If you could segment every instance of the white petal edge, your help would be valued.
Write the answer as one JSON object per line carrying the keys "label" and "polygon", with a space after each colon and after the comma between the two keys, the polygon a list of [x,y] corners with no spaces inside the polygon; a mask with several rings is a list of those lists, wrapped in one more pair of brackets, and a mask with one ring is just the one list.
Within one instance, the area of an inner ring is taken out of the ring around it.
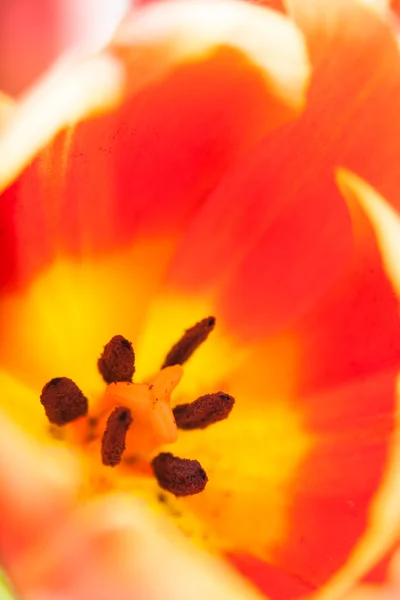
{"label": "white petal edge", "polygon": [[79,64],[75,68],[62,64],[57,65],[16,107],[12,116],[4,127],[0,139],[0,193],[13,181],[34,157],[57,133],[85,116],[110,109],[118,103],[123,93],[124,72],[117,60],[104,53]]}
{"label": "white petal edge", "polygon": [[337,173],[337,181],[339,188],[347,202],[351,204],[356,201],[367,217],[373,227],[381,254],[385,271],[399,298],[400,298],[400,216],[392,206],[373,188],[361,178],[346,169],[340,168]]}
{"label": "white petal edge", "polygon": [[168,2],[150,4],[147,10],[132,14],[131,18],[123,22],[115,37],[115,43],[120,46],[134,44],[141,46],[158,42],[170,42],[168,49],[174,59],[198,58],[212,52],[216,47],[224,45],[239,49],[259,68],[269,82],[273,84],[273,91],[289,106],[297,110],[301,109],[304,104],[310,75],[310,67],[304,38],[295,24],[282,14],[263,6],[258,6],[242,0],[208,0],[202,1],[172,0]]}

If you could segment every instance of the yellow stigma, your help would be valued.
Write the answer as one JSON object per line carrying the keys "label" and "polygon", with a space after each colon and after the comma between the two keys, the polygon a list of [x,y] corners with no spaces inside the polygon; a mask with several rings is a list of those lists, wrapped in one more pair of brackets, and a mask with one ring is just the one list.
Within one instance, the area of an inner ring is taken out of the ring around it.
{"label": "yellow stigma", "polygon": [[126,444],[125,457],[138,457],[145,458],[155,450],[164,444],[169,444],[175,442],[178,436],[177,428],[171,406],[171,394],[180,381],[184,371],[180,365],[174,365],[161,370],[150,383],[142,384],[123,382],[113,383],[107,386],[106,393],[99,409],[100,415],[108,416],[110,407],[122,406],[129,409],[133,420],[126,437]]}

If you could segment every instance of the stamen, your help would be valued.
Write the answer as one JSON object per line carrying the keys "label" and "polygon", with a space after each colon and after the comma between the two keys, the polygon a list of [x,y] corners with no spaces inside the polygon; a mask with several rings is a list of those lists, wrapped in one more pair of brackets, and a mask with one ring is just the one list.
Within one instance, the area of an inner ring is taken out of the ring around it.
{"label": "stamen", "polygon": [[107,384],[118,382],[131,382],[135,369],[135,355],[131,343],[121,335],[116,335],[105,346],[102,354],[98,361],[98,367],[103,378]]}
{"label": "stamen", "polygon": [[131,414],[130,410],[124,407],[116,407],[112,412],[108,418],[106,428],[103,435],[101,447],[102,463],[106,466],[111,466],[113,467],[119,464],[126,446],[126,435],[133,420]]}
{"label": "stamen", "polygon": [[223,392],[204,395],[193,402],[176,406],[173,410],[176,423],[178,428],[184,430],[203,429],[216,422],[226,419],[230,413],[234,405],[235,401],[233,397]]}
{"label": "stamen", "polygon": [[207,483],[208,479],[206,473],[197,460],[184,459],[176,457],[170,453],[161,453],[152,460],[152,465],[155,476],[160,486],[176,496],[184,496],[197,494],[203,491]]}
{"label": "stamen", "polygon": [[207,338],[210,333],[214,328],[216,321],[215,317],[209,317],[202,320],[189,329],[187,329],[182,337],[172,348],[168,354],[161,368],[163,368],[177,364],[182,365],[188,360],[193,353]]}
{"label": "stamen", "polygon": [[49,381],[44,387],[41,393],[40,399],[41,403],[44,407],[47,417],[51,423],[60,426],[65,425],[87,414],[88,408],[88,401],[76,384],[71,379],[64,377],[57,377]]}

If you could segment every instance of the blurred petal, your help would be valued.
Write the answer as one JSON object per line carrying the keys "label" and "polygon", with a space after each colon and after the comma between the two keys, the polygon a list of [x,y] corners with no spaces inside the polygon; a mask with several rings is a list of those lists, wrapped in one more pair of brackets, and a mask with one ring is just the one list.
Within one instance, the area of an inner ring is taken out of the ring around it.
{"label": "blurred petal", "polygon": [[313,68],[313,73],[304,120],[304,133],[311,141],[319,145],[319,159],[313,162],[313,169],[317,170],[327,166],[344,165],[366,179],[392,204],[399,206],[400,171],[392,166],[400,161],[400,139],[393,124],[399,122],[400,100],[400,62],[399,49],[392,24],[369,4],[358,0],[335,0],[335,2],[315,0],[286,0],[288,11],[305,35]]}
{"label": "blurred petal", "polygon": [[270,8],[281,12],[285,12],[284,1],[285,0],[261,0],[260,4],[268,8]]}
{"label": "blurred petal", "polygon": [[59,528],[52,541],[14,568],[14,579],[27,600],[45,600],[56,597],[62,600],[85,600],[90,597],[105,600],[115,596],[119,600],[128,600],[135,598],[142,600],[179,600],[213,598],[220,600],[255,600],[260,597],[243,581],[217,559],[204,554],[182,539],[165,520],[156,519],[140,503],[125,495],[116,495],[99,498],[80,507],[66,524]]}
{"label": "blurred petal", "polygon": [[390,5],[393,11],[398,15],[400,15],[400,1],[398,0],[390,0]]}
{"label": "blurred petal", "polygon": [[0,11],[1,34],[0,39],[0,54],[2,58],[0,70],[0,86],[9,93],[14,94],[19,93],[43,73],[57,57],[67,50],[78,48],[87,52],[96,50],[109,40],[128,5],[128,0],[70,0],[14,0],[1,4]]}
{"label": "blurred petal", "polygon": [[[281,365],[276,376],[274,366],[269,373],[270,352],[273,365],[279,347],[277,343],[256,349],[239,369],[229,377],[229,392],[248,403],[253,393],[267,416],[276,394],[289,393],[289,404],[302,423],[302,434],[312,442],[293,475],[289,477],[280,500],[287,529],[279,540],[275,539],[272,551],[265,546],[266,557],[293,577],[300,577],[312,586],[328,585],[320,596],[325,599],[345,590],[380,558],[398,533],[397,507],[399,502],[399,448],[397,415],[399,398],[398,393],[399,337],[398,302],[391,285],[398,286],[397,246],[400,239],[399,219],[387,204],[383,206],[374,192],[354,176],[341,171],[339,182],[342,191],[351,208],[355,245],[354,256],[345,275],[315,310],[291,331],[297,341],[291,355],[283,345],[280,351]],[[354,207],[355,196],[372,220],[373,230],[359,207]],[[265,566],[264,588],[270,590],[269,566]],[[265,459],[262,477],[268,477],[271,467]],[[288,387],[284,380],[291,380],[296,389]],[[246,545],[257,548],[253,539]],[[240,487],[246,490],[246,478]],[[243,420],[243,436],[247,425]],[[220,448],[216,441],[211,447]],[[277,523],[276,513],[272,523]],[[337,572],[337,576],[328,581]]]}
{"label": "blurred petal", "polygon": [[397,600],[399,596],[397,590],[392,589],[378,588],[380,587],[365,584],[356,587],[351,591],[347,594],[343,596],[343,600]]}
{"label": "blurred petal", "polygon": [[[392,511],[392,503],[388,490],[398,485],[398,473],[394,473],[396,459],[390,455],[396,451],[398,424],[394,415],[398,407],[398,401],[395,374],[389,372],[322,393],[312,398],[304,398],[305,424],[316,440],[314,449],[303,463],[293,487],[295,499],[291,513],[291,539],[296,540],[298,545],[290,544],[283,548],[283,562],[295,572],[317,585],[324,581],[327,587],[319,592],[322,598],[333,598],[366,572],[390,545],[393,534],[393,524],[386,517],[386,511]],[[384,487],[387,478],[393,481],[388,488]]]}
{"label": "blurred petal", "polygon": [[104,496],[77,506],[77,471],[70,457],[56,446],[41,445],[26,437],[2,414],[0,420],[0,521],[0,556],[17,591],[28,600],[42,600],[53,597],[81,600],[94,597],[100,600],[116,596],[120,599],[139,597],[145,600],[171,599],[202,598],[206,597],[249,600],[258,597],[247,585],[217,559],[207,556],[181,539],[172,526],[148,513],[140,503],[127,496]]}
{"label": "blurred petal", "polygon": [[[161,79],[173,68],[189,62],[202,62],[225,47],[232,48],[233,56],[227,51],[226,59],[219,57],[220,67],[227,68],[231,61],[242,63],[241,68],[249,71],[248,62],[260,71],[258,79],[267,86],[270,106],[263,109],[274,112],[269,117],[269,127],[277,125],[303,106],[308,73],[308,65],[302,38],[291,24],[277,13],[239,2],[224,0],[216,3],[170,2],[151,5],[136,13],[121,28],[115,41],[114,51],[119,47],[118,54],[122,60],[121,67],[127,68],[127,99],[144,87]],[[108,89],[103,83],[106,77],[97,64],[109,63],[111,59],[104,56],[97,59],[94,66],[90,62],[79,66],[71,73],[62,70],[54,74],[22,104],[19,114],[0,146],[0,155],[5,159],[13,148],[11,155],[2,169],[1,188],[11,181],[33,155],[60,129],[79,117],[91,114],[93,106],[109,109],[109,98],[119,97],[121,80],[111,72]],[[39,113],[48,117],[45,134],[35,123]],[[97,75],[101,91],[90,85],[83,85],[86,74],[90,75],[91,83]],[[26,147],[19,156],[14,146],[22,152],[21,139]],[[253,94],[258,91],[253,80],[252,88]],[[259,121],[260,135],[265,131]],[[170,91],[183,91],[180,86]],[[60,108],[57,102],[64,98]],[[243,55],[242,61],[236,54]],[[229,80],[228,71],[224,75]]]}
{"label": "blurred petal", "polygon": [[204,204],[184,236],[173,263],[170,277],[171,285],[178,289],[206,291],[215,296],[219,311],[238,334],[248,339],[265,338],[285,328],[322,296],[340,275],[348,262],[351,249],[351,233],[348,215],[328,169],[315,169],[310,167],[318,157],[318,149],[305,142],[303,127],[295,122],[271,134],[244,160],[230,170]]}
{"label": "blurred petal", "polygon": [[1,412],[0,419],[0,523],[0,555],[2,564],[9,568],[31,547],[40,540],[44,540],[63,519],[70,509],[75,498],[77,483],[77,468],[75,463],[67,453],[53,444],[42,445],[32,439],[27,437]]}
{"label": "blurred petal", "polygon": [[[333,578],[324,592],[320,595],[323,599],[334,597],[337,593],[346,591],[351,580],[357,578],[381,559],[397,538],[400,526],[397,508],[400,498],[400,425],[397,417],[393,423],[394,427],[392,435],[389,429],[386,433],[377,428],[378,421],[370,421],[374,432],[366,436],[371,441],[375,438],[377,442],[388,439],[390,443],[386,469],[380,486],[370,509],[366,534],[360,541],[351,557],[340,572]],[[398,269],[394,257],[399,256],[400,220],[393,210],[375,191],[359,178],[344,170],[340,170],[338,176],[340,187],[353,212],[353,220],[358,236],[365,236],[365,229],[360,218],[360,206],[365,212],[373,226],[382,254],[382,258],[385,269],[396,290],[398,290]],[[383,406],[378,409],[380,427],[384,425],[385,414],[389,417],[390,413]],[[396,399],[397,415],[400,397],[400,379],[397,375],[396,388]],[[353,468],[353,476],[360,469]],[[384,397],[374,394],[375,399]],[[362,453],[362,459],[364,462],[366,454]],[[369,406],[366,401],[363,407]],[[359,205],[355,207],[355,199]]]}
{"label": "blurred petal", "polygon": [[0,91],[0,131],[4,127],[10,118],[14,110],[15,106],[14,100],[6,94]]}
{"label": "blurred petal", "polygon": [[400,353],[400,327],[398,309],[398,300],[393,290],[394,280],[382,257],[380,245],[379,230],[373,228],[364,211],[354,209],[354,202],[349,205],[352,210],[352,223],[354,239],[354,248],[353,255],[344,273],[327,295],[320,300],[311,311],[299,320],[294,329],[301,346],[298,389],[303,391],[328,388],[346,381],[369,377],[373,374],[387,370],[398,369]]}
{"label": "blurred petal", "polygon": [[391,582],[395,585],[400,588],[400,548],[398,544],[397,545],[396,550],[393,555],[389,567],[388,572],[388,576]]}
{"label": "blurred petal", "polygon": [[354,205],[354,200],[358,201],[370,220],[374,227],[374,231],[377,238],[386,272],[399,299],[400,297],[400,265],[399,261],[400,253],[400,218],[397,212],[369,185],[359,177],[345,169],[340,169],[338,173],[338,183],[344,195],[347,199],[350,205]]}
{"label": "blurred petal", "polygon": [[0,572],[0,597],[4,600],[17,600],[17,599],[14,593],[13,595],[13,590],[11,590],[10,584],[8,580],[5,576],[4,573]]}
{"label": "blurred petal", "polygon": [[118,25],[129,8],[136,3],[129,0],[86,0],[84,3],[79,0],[58,1],[61,5],[60,18],[61,37],[66,45],[66,48],[77,49],[81,51],[92,52],[98,50],[108,43],[112,38]]}
{"label": "blurred petal", "polygon": [[261,560],[251,556],[241,555],[233,555],[230,558],[235,567],[246,577],[250,579],[260,590],[264,594],[274,600],[293,600],[296,598],[303,598],[310,595],[314,590],[313,586],[304,581],[301,577],[289,573],[284,569],[268,564]]}
{"label": "blurred petal", "polygon": [[[241,2],[231,2],[224,0],[212,3],[182,2],[172,0],[158,6],[153,4],[147,11],[133,15],[124,21],[117,34],[115,44],[122,47],[143,42],[163,45],[172,39],[176,42],[171,55],[191,57],[203,57],[219,46],[229,45],[238,48],[259,68],[269,85],[269,89],[285,104],[297,110],[302,109],[305,99],[305,89],[309,72],[307,59],[303,51],[303,41],[291,23],[273,11]],[[276,54],[279,47],[280,53]]]}
{"label": "blurred petal", "polygon": [[2,162],[0,177],[0,189],[3,190],[44,145],[61,129],[77,119],[95,114],[99,111],[114,106],[122,93],[123,75],[121,66],[107,55],[97,56],[77,65],[75,69],[60,66],[48,75],[49,76],[22,101],[18,104],[9,126],[4,128],[0,142],[0,154]]}

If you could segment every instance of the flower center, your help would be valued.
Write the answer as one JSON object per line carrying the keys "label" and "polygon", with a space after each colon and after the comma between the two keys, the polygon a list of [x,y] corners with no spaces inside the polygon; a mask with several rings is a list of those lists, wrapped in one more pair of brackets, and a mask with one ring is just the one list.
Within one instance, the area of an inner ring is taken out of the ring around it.
{"label": "flower center", "polygon": [[139,460],[149,463],[160,487],[178,496],[192,495],[203,491],[208,481],[207,475],[198,461],[177,457],[168,452],[157,453],[161,446],[176,442],[179,430],[203,429],[214,423],[227,418],[234,405],[234,399],[228,394],[221,392],[206,394],[191,402],[171,407],[171,394],[178,384],[183,374],[182,366],[206,339],[215,326],[215,317],[208,317],[186,330],[184,334],[170,350],[160,370],[149,382],[137,383],[132,381],[135,370],[135,354],[131,343],[121,335],[116,335],[106,344],[98,361],[98,368],[107,386],[104,394],[88,416],[89,402],[74,381],[66,377],[55,377],[43,387],[40,399],[50,423],[63,428],[71,423],[81,431],[84,442],[95,448],[104,466],[115,467],[124,460],[133,462]]}

